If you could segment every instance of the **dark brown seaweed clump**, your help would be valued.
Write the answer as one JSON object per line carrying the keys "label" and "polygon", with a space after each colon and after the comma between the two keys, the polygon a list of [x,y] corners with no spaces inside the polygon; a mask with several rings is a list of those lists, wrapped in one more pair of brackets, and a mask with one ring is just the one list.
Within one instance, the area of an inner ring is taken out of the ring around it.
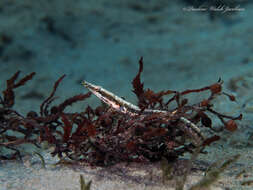
{"label": "dark brown seaweed clump", "polygon": [[[17,159],[22,157],[22,153],[19,149],[19,145],[26,143],[31,143],[40,148],[40,143],[45,141],[54,146],[53,156],[57,156],[61,158],[68,158],[78,162],[82,162],[92,165],[108,166],[120,162],[151,162],[158,161],[165,157],[168,161],[173,161],[186,152],[193,153],[197,147],[201,147],[202,153],[204,147],[220,139],[218,135],[205,138],[201,131],[204,127],[215,132],[212,126],[212,121],[207,114],[212,114],[218,117],[224,125],[224,129],[231,131],[235,131],[237,127],[235,120],[240,120],[243,116],[233,117],[224,115],[219,113],[214,110],[211,102],[217,95],[226,95],[231,101],[235,101],[235,97],[222,92],[222,81],[220,80],[216,83],[199,89],[187,90],[181,92],[168,90],[155,93],[149,89],[145,89],[140,79],[143,66],[142,57],[139,62],[139,72],[132,82],[133,86],[133,91],[136,95],[138,99],[138,107],[142,110],[137,114],[133,115],[129,114],[125,114],[108,106],[102,105],[95,108],[87,107],[84,112],[76,113],[66,113],[65,108],[77,102],[82,101],[89,97],[92,93],[81,94],[71,97],[58,105],[50,106],[55,98],[55,93],[59,84],[65,76],[65,74],[55,82],[52,92],[41,104],[39,113],[30,110],[25,117],[12,108],[15,102],[15,96],[14,89],[23,85],[29,80],[31,80],[35,73],[31,73],[20,80],[16,82],[20,72],[15,73],[7,82],[7,88],[3,92],[3,96],[0,100],[0,159]],[[210,95],[207,99],[200,99],[198,103],[190,104],[184,96],[191,93],[200,93],[204,91],[209,91]],[[154,110],[162,110],[170,114],[158,113],[146,113],[145,109]],[[165,102],[162,98],[169,94],[172,97]],[[170,103],[176,102],[176,107],[171,109]],[[6,155],[4,149],[10,149],[12,152]],[[10,131],[23,134],[18,136],[13,135]]]}

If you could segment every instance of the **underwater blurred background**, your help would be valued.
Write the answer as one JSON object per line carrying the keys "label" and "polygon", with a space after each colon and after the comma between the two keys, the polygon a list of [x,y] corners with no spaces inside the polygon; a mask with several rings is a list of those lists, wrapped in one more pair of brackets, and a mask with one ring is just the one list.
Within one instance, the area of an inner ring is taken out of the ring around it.
{"label": "underwater blurred background", "polygon": [[[156,90],[168,89],[181,90],[187,88],[195,88],[216,82],[220,76],[228,87],[229,80],[235,79],[251,69],[252,55],[252,5],[245,0],[234,1],[222,0],[220,10],[211,10],[211,6],[216,8],[219,1],[190,1],[184,0],[172,1],[160,0],[154,1],[150,0],[140,1],[128,0],[109,1],[99,0],[95,1],[89,0],[84,1],[80,0],[71,1],[53,0],[25,0],[19,1],[5,0],[0,2],[0,44],[1,78],[0,85],[2,90],[5,86],[5,82],[16,70],[21,70],[23,75],[33,71],[37,73],[33,81],[28,83],[30,87],[18,89],[16,106],[24,111],[28,109],[36,109],[38,105],[50,92],[53,82],[63,74],[67,75],[58,91],[60,98],[66,98],[86,90],[80,84],[82,80],[86,80],[110,90],[131,101],[135,101],[134,96],[131,92],[131,81],[138,69],[138,60],[142,55],[144,59],[144,68],[143,79],[146,88],[152,88]],[[234,8],[235,10],[225,11],[225,8]],[[238,94],[238,89],[230,89]],[[207,8],[199,11],[197,7]]]}

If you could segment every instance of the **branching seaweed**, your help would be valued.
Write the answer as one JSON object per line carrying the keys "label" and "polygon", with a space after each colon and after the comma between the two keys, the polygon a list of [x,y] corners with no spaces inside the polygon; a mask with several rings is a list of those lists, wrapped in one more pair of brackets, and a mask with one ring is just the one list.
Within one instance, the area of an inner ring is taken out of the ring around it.
{"label": "branching seaweed", "polygon": [[80,175],[80,190],[90,190],[91,185],[92,181],[90,181],[87,183],[85,183],[85,181],[82,175]]}
{"label": "branching seaweed", "polygon": [[[163,157],[170,163],[187,152],[192,153],[198,148],[200,148],[200,153],[204,153],[203,149],[207,146],[220,139],[212,125],[212,121],[209,114],[216,115],[225,126],[219,131],[225,129],[231,131],[235,131],[237,127],[235,120],[240,120],[242,115],[235,117],[229,116],[219,113],[213,109],[212,101],[218,96],[223,95],[227,96],[230,101],[235,101],[235,97],[226,93],[222,92],[222,81],[220,80],[214,84],[197,89],[187,90],[181,92],[177,91],[169,90],[154,92],[150,89],[144,89],[144,85],[140,79],[143,68],[143,59],[139,59],[139,70],[132,82],[134,92],[138,99],[137,106],[126,101],[101,87],[89,83],[85,81],[84,84],[91,92],[84,94],[80,94],[69,98],[58,105],[52,105],[55,99],[55,94],[58,87],[65,75],[59,78],[55,83],[51,93],[41,104],[39,113],[31,111],[25,116],[12,109],[15,101],[14,89],[23,85],[34,76],[35,73],[31,73],[16,83],[19,73],[19,71],[7,81],[7,88],[3,92],[3,97],[0,102],[0,159],[12,159],[21,158],[22,154],[19,150],[19,145],[26,143],[31,143],[38,147],[45,141],[55,147],[51,154],[62,159],[66,158],[76,162],[83,162],[89,165],[102,166],[108,166],[120,162],[151,162],[160,161]],[[107,106],[102,105],[93,109],[89,105],[83,112],[77,113],[66,113],[65,108],[77,102],[83,101],[90,97],[92,93],[99,97]],[[195,94],[204,92],[209,90],[210,94],[207,99],[200,99],[198,103],[191,104],[185,96],[189,94]],[[216,135],[206,138],[202,131],[204,127],[213,131]],[[21,133],[23,137],[17,137],[13,135],[9,135],[9,131]],[[5,149],[9,149],[13,151],[11,154],[7,155],[2,151]],[[176,107],[172,108],[171,103],[176,102]],[[165,96],[170,96],[167,101],[163,101]]]}
{"label": "branching seaweed", "polygon": [[207,190],[211,188],[209,187],[219,179],[221,173],[229,167],[230,165],[238,160],[240,156],[241,155],[237,154],[226,160],[225,161],[222,165],[220,165],[217,163],[221,161],[217,161],[213,164],[215,165],[219,165],[219,167],[212,167],[200,181],[196,184],[191,187],[190,190]]}

